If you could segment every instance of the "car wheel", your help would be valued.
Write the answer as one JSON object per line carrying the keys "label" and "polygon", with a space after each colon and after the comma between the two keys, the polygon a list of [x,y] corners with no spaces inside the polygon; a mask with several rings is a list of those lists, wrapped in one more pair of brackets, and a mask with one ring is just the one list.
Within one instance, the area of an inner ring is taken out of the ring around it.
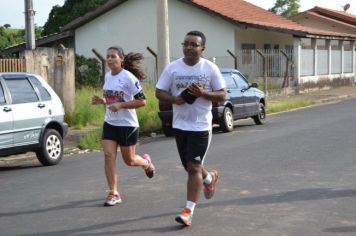
{"label": "car wheel", "polygon": [[55,165],[59,163],[63,156],[63,140],[61,135],[56,130],[52,129],[46,129],[44,133],[43,137],[41,141],[41,147],[37,150],[36,154],[38,159],[42,164],[46,166]]}
{"label": "car wheel", "polygon": [[225,107],[223,113],[223,115],[220,122],[220,129],[224,132],[229,132],[233,131],[234,125],[234,120],[232,111],[229,107]]}
{"label": "car wheel", "polygon": [[174,136],[174,128],[173,130],[172,126],[168,126],[162,123],[162,130],[164,134],[166,137],[170,137]]}
{"label": "car wheel", "polygon": [[265,107],[263,103],[259,103],[258,110],[258,114],[252,117],[255,123],[255,124],[259,125],[264,124],[266,118],[266,114]]}

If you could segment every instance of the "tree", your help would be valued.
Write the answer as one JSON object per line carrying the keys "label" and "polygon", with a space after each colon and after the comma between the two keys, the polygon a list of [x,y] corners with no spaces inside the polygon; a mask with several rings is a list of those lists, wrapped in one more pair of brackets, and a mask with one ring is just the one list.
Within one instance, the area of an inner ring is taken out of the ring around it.
{"label": "tree", "polygon": [[9,24],[4,24],[5,29],[6,28],[10,28],[12,26]]}
{"label": "tree", "polygon": [[[9,27],[6,27],[6,23],[4,26],[0,26],[0,49],[6,48],[17,44],[24,43],[25,41],[25,29],[13,29]],[[35,25],[35,37],[38,38],[40,37],[43,29],[42,28]]]}
{"label": "tree", "polygon": [[5,28],[4,26],[0,26],[0,49],[6,48],[13,45],[19,44],[23,42],[24,42],[25,30],[23,29],[17,29]]}
{"label": "tree", "polygon": [[69,23],[79,17],[82,16],[98,7],[106,3],[109,0],[66,0],[63,6],[55,5],[50,12],[46,23],[44,24],[42,34],[44,36],[59,32],[61,27]]}
{"label": "tree", "polygon": [[299,12],[300,4],[300,0],[277,0],[274,6],[268,10],[278,15],[280,15],[286,17],[290,17],[298,14]]}

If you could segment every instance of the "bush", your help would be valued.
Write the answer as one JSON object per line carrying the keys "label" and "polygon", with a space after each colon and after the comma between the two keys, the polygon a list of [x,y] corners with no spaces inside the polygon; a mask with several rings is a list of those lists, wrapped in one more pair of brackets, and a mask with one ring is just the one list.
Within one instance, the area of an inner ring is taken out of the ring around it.
{"label": "bush", "polygon": [[93,58],[84,58],[86,57],[80,55],[76,55],[75,76],[75,84],[76,88],[80,89],[86,87],[88,87],[97,88],[102,86],[101,71],[101,64],[97,59]]}
{"label": "bush", "polygon": [[76,91],[75,102],[75,109],[72,113],[66,112],[66,121],[70,127],[79,128],[84,127],[88,125],[97,125],[102,124],[104,118],[105,112],[105,106],[95,106],[91,104],[91,97],[94,95],[98,95],[99,97],[102,92],[101,89],[97,89],[86,87]]}

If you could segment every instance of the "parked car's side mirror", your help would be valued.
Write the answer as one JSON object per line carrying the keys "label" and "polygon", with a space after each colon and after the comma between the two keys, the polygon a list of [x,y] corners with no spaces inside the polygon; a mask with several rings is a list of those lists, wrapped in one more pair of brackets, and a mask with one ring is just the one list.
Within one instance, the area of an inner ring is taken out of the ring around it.
{"label": "parked car's side mirror", "polygon": [[258,88],[258,84],[256,83],[252,83],[250,86],[250,87],[257,88]]}

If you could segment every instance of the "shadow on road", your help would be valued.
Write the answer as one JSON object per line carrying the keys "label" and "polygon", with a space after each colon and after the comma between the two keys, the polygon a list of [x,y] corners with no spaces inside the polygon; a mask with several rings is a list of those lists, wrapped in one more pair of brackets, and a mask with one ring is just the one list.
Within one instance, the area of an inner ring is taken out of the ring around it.
{"label": "shadow on road", "polygon": [[345,227],[340,227],[328,228],[323,231],[323,232],[334,233],[345,233],[356,232],[356,226],[343,226]]}
{"label": "shadow on road", "polygon": [[[104,223],[73,229],[48,232],[41,232],[41,234],[54,236],[55,235],[108,235],[131,234],[140,233],[145,234],[145,232],[158,233],[164,233],[173,232],[186,229],[185,227],[174,225],[159,227],[148,227],[144,228],[139,224],[143,221],[168,217],[174,217],[177,212],[168,212],[170,213],[165,213],[121,220]],[[304,201],[328,199],[351,197],[356,197],[356,190],[352,189],[338,190],[327,188],[316,188],[314,189],[303,189],[294,191],[290,191],[277,194],[240,198],[221,201],[216,201],[209,203],[202,203],[197,207],[204,208],[214,206],[218,206],[239,205],[243,206],[263,204],[274,204],[290,202]],[[93,207],[101,207],[101,199],[92,199],[90,200],[84,200],[69,202],[67,204],[59,206],[37,210],[0,213],[0,218],[2,217],[15,216],[27,214],[34,214],[44,212],[76,208]],[[325,229],[324,232],[338,233],[351,232],[356,232],[356,226],[345,226]],[[112,231],[98,232],[106,228],[113,227],[118,225],[118,230]],[[137,225],[137,228],[130,226],[130,229],[122,229],[127,224],[133,224]],[[26,234],[28,236],[39,234]]]}
{"label": "shadow on road", "polygon": [[203,203],[199,204],[199,207],[204,207],[217,206],[240,205],[246,206],[247,205],[270,204],[291,202],[304,201],[326,199],[340,198],[349,197],[356,197],[356,190],[351,189],[343,190],[335,190],[328,188],[318,188],[314,189],[303,189],[294,191],[290,191],[282,193],[277,194],[260,196],[244,198],[233,199],[224,201],[217,201],[209,203]]}
{"label": "shadow on road", "polygon": [[15,164],[9,164],[6,166],[0,166],[0,171],[7,171],[20,170],[25,169],[40,168],[45,167],[45,166],[35,163],[37,164],[22,164],[17,163],[17,164],[13,165]]}
{"label": "shadow on road", "polygon": [[[161,227],[151,227],[143,228],[140,226],[140,222],[146,220],[151,220],[157,218],[168,217],[172,217],[176,215],[176,212],[172,213],[166,213],[162,214],[145,216],[141,217],[122,220],[105,223],[88,226],[74,229],[62,230],[61,231],[43,232],[39,233],[42,235],[56,236],[69,235],[109,235],[132,234],[140,232],[145,236],[145,232],[158,233],[165,233],[179,231],[186,229],[187,227],[182,226],[178,225],[174,225]],[[136,223],[137,227],[136,229],[117,230],[113,231],[97,232],[99,230],[101,231],[106,228],[116,226],[119,228],[120,225],[128,224],[130,223]],[[29,234],[17,235],[20,236],[38,236],[38,232],[33,234]],[[87,232],[89,231],[97,231],[95,232]]]}

